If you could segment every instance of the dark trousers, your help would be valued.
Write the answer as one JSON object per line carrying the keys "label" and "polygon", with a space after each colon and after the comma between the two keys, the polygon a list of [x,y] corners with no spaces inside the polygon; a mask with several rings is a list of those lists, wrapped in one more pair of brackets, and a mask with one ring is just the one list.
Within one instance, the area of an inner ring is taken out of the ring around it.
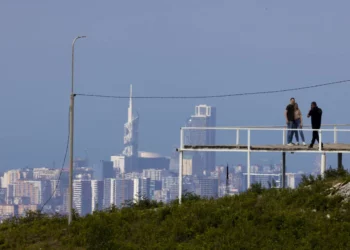
{"label": "dark trousers", "polygon": [[[319,141],[319,135],[318,131],[313,131],[312,134],[312,138],[310,146],[311,144],[311,146],[314,145],[315,141],[317,140],[318,143]],[[315,128],[314,126],[312,129],[320,129],[319,127]]]}

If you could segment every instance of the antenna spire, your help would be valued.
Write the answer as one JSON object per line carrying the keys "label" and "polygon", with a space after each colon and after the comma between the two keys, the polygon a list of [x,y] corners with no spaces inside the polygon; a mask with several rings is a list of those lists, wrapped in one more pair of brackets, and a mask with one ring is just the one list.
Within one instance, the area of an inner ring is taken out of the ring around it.
{"label": "antenna spire", "polygon": [[130,97],[129,101],[128,116],[128,122],[131,122],[132,120],[133,113],[132,104],[132,85],[130,85]]}

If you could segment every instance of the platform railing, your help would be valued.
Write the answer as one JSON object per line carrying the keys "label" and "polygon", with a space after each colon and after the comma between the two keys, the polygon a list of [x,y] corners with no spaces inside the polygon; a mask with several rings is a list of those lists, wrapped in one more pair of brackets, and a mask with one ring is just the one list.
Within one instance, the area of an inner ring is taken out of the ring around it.
{"label": "platform railing", "polygon": [[[236,131],[236,145],[240,145],[240,133],[243,131],[247,131],[248,135],[247,141],[248,149],[251,145],[251,131],[282,131],[282,144],[285,145],[287,144],[287,135],[288,131],[297,131],[298,134],[300,130],[313,132],[314,131],[318,131],[319,135],[319,151],[323,151],[321,146],[323,141],[322,138],[322,132],[333,132],[333,143],[338,143],[338,132],[350,132],[350,129],[343,129],[339,129],[339,127],[348,127],[350,128],[350,124],[323,124],[321,129],[313,129],[308,125],[301,128],[294,129],[290,129],[285,126],[254,126],[240,127],[236,126],[224,127],[182,127],[180,133],[180,148],[183,149],[184,143],[183,145],[184,131],[189,130],[227,130]],[[324,127],[333,127],[332,129],[328,129]]]}
{"label": "platform railing", "polygon": [[[325,171],[326,167],[326,154],[323,150],[322,146],[323,138],[323,132],[333,132],[333,142],[335,143],[339,142],[337,136],[338,132],[350,132],[350,129],[343,129],[345,127],[350,127],[350,124],[323,124],[321,129],[310,129],[310,126],[305,126],[301,129],[290,129],[285,126],[261,126],[239,127],[182,127],[180,130],[180,148],[178,149],[179,153],[179,202],[181,205],[182,197],[182,190],[183,160],[183,155],[184,151],[189,150],[184,147],[184,132],[187,130],[227,130],[236,131],[236,145],[240,146],[240,131],[247,131],[247,149],[243,151],[247,152],[247,184],[250,188],[250,168],[251,164],[250,159],[251,151],[251,131],[282,131],[282,142],[284,146],[286,143],[287,131],[297,131],[297,134],[299,130],[308,131],[318,131],[319,135],[319,139],[318,150],[321,154],[321,175],[323,175]],[[282,187],[285,187],[285,180],[286,166],[285,161],[286,157],[286,152],[283,152],[282,155],[283,160],[282,175]],[[332,129],[328,129],[323,127],[332,127]],[[342,154],[338,153],[338,158]],[[342,129],[337,128],[342,127]]]}

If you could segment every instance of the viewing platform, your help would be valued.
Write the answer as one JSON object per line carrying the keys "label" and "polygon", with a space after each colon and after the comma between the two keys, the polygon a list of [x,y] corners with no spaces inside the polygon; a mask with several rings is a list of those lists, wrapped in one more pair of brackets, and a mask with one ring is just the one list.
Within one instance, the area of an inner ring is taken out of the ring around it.
{"label": "viewing platform", "polygon": [[[319,145],[315,143],[314,148],[308,149],[308,145],[304,146],[305,145],[295,145],[291,146],[280,144],[273,145],[254,145],[250,146],[249,150],[252,152],[292,152],[315,153],[319,153]],[[223,151],[244,152],[248,151],[248,145],[184,145],[184,151],[212,151],[210,152],[219,151],[217,152]],[[344,153],[350,153],[350,144],[336,143],[325,143],[321,150],[322,152],[337,153],[341,152]]]}
{"label": "viewing platform", "polygon": [[[247,153],[247,183],[250,188],[251,181],[250,179],[251,175],[250,171],[251,165],[250,159],[251,153],[258,152],[271,152],[282,153],[282,187],[285,187],[286,179],[286,153],[317,153],[321,154],[321,175],[323,175],[326,169],[326,153],[334,153],[338,154],[338,167],[342,167],[342,154],[350,154],[350,124],[323,124],[321,129],[313,129],[309,126],[305,126],[301,129],[289,129],[285,126],[266,126],[244,127],[182,127],[180,130],[180,146],[177,150],[179,153],[179,201],[181,204],[182,190],[182,180],[183,152],[243,152]],[[296,131],[299,135],[299,130],[311,133],[314,131],[318,131],[320,141],[312,146],[314,148],[308,148],[311,138],[306,141],[307,145],[287,145],[287,131]],[[232,137],[232,143],[212,145],[206,145],[200,142],[206,142],[211,137],[215,138],[215,134],[219,131],[226,131],[225,139],[230,141],[230,134]],[[278,136],[270,136],[266,139],[266,143],[253,143],[253,138],[256,142],[256,133],[263,136],[267,134],[278,133]],[[339,133],[341,139],[341,143],[338,139]],[[279,142],[275,141],[279,138]],[[192,143],[192,138],[195,138]]]}

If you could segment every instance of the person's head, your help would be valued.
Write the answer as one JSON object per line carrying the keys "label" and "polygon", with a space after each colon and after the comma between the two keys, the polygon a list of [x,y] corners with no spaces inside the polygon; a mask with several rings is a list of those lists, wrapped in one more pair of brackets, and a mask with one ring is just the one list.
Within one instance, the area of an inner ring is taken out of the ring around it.
{"label": "person's head", "polygon": [[293,106],[295,102],[295,98],[291,97],[293,98],[290,98],[290,102]]}
{"label": "person's head", "polygon": [[317,107],[317,106],[316,102],[312,102],[311,104],[311,108],[313,108]]}
{"label": "person's head", "polygon": [[295,103],[294,106],[297,111],[299,109],[298,104],[299,103]]}

